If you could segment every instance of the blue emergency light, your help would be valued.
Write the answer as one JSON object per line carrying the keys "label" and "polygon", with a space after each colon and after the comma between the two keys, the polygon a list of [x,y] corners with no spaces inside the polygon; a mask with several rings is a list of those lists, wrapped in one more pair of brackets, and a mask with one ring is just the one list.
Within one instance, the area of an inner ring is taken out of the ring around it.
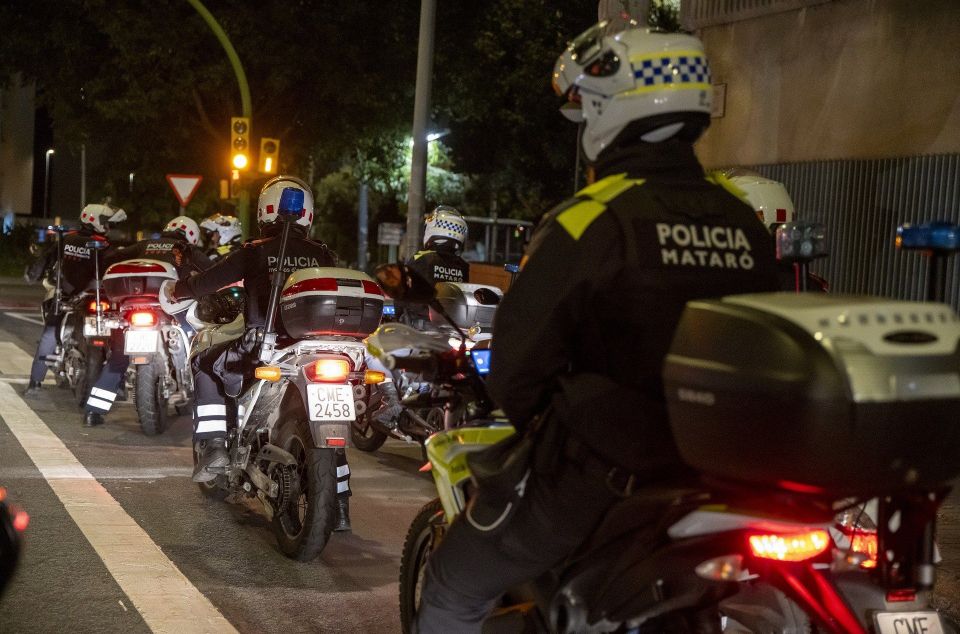
{"label": "blue emergency light", "polygon": [[386,316],[396,316],[396,308],[394,304],[390,304],[384,303],[382,314]]}
{"label": "blue emergency light", "polygon": [[286,187],[282,191],[278,208],[278,213],[282,215],[294,215],[299,216],[304,208],[304,193],[302,189],[291,187]]}
{"label": "blue emergency light", "polygon": [[897,228],[896,247],[911,250],[960,251],[960,225],[943,221],[933,221],[915,225],[905,223]]}

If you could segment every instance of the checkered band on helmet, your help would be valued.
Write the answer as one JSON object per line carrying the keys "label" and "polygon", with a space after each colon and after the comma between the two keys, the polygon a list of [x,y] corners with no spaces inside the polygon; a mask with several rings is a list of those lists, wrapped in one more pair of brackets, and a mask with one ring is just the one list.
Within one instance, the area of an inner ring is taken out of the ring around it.
{"label": "checkered band on helmet", "polygon": [[639,86],[664,86],[682,84],[710,84],[711,77],[708,63],[703,55],[695,54],[675,55],[662,56],[637,59],[633,64],[634,68],[634,75]]}
{"label": "checkered band on helmet", "polygon": [[444,206],[436,209],[425,218],[424,243],[429,242],[431,238],[449,238],[457,241],[462,245],[466,241],[468,234],[468,225],[458,211],[451,207]]}
{"label": "checkered band on helmet", "polygon": [[186,216],[178,216],[170,221],[164,228],[164,232],[170,232],[179,233],[189,243],[193,245],[198,245],[200,241],[200,229],[197,223],[192,219]]}

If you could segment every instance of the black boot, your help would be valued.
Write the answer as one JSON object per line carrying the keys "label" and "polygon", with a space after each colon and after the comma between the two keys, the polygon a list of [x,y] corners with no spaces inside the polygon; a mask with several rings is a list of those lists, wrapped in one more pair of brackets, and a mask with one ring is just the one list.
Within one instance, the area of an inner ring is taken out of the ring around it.
{"label": "black boot", "polygon": [[198,483],[208,482],[213,480],[220,474],[215,470],[221,470],[229,465],[230,460],[226,448],[226,443],[224,438],[213,438],[205,441],[201,441],[201,454],[197,462],[193,475],[192,480]]}
{"label": "black boot", "polygon": [[385,382],[378,386],[381,396],[381,405],[369,415],[386,427],[391,430],[396,429],[403,408],[400,404],[399,394],[395,385],[393,382]]}
{"label": "black boot", "polygon": [[337,520],[334,529],[335,532],[348,532],[352,530],[349,514],[349,497],[338,497],[337,504]]}
{"label": "black boot", "polygon": [[26,398],[32,398],[30,399],[38,398],[42,396],[42,385],[41,381],[30,380],[28,386],[23,395]]}
{"label": "black boot", "polygon": [[103,425],[105,421],[104,420],[103,415],[99,413],[91,410],[86,412],[83,424],[86,427],[93,427]]}

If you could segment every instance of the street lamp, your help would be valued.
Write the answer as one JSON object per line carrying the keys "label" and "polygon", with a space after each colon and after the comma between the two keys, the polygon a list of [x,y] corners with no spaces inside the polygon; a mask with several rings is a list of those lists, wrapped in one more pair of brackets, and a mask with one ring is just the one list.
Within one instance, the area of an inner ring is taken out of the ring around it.
{"label": "street lamp", "polygon": [[50,168],[51,158],[55,151],[53,148],[46,150],[45,157],[45,166],[44,189],[43,218],[47,218],[49,214],[49,201],[50,179]]}

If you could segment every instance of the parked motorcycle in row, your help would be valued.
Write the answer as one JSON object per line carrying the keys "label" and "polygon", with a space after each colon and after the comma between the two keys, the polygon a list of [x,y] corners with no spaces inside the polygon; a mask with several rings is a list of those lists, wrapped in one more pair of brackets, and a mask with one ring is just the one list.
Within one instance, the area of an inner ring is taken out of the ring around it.
{"label": "parked motorcycle in row", "polygon": [[164,432],[170,421],[170,408],[184,408],[193,399],[193,378],[189,367],[190,339],[185,329],[179,322],[162,311],[158,297],[159,287],[165,281],[178,279],[175,266],[162,261],[149,259],[135,259],[116,263],[107,268],[102,280],[103,294],[103,314],[98,317],[97,336],[103,338],[113,330],[123,330],[124,352],[131,360],[124,382],[127,393],[132,393],[141,428],[146,435],[155,435]]}
{"label": "parked motorcycle in row", "polygon": [[[669,487],[651,486],[627,494],[580,552],[551,573],[510,593],[484,626],[504,631],[612,631],[821,632],[845,633],[960,632],[956,623],[930,606],[935,574],[934,536],[937,510],[960,471],[960,433],[953,422],[960,399],[960,318],[946,305],[806,293],[749,295],[688,303],[665,364],[665,388],[673,431],[685,461],[701,474],[695,481]],[[408,531],[401,565],[400,598],[403,629],[408,632],[415,618],[425,563],[451,521],[468,507],[471,454],[513,434],[511,426],[493,422],[437,433],[425,443],[440,497],[423,507]],[[422,350],[394,363],[449,368],[439,351]],[[877,521],[870,527],[860,505],[875,498]],[[475,364],[459,363],[454,371],[479,377]],[[661,519],[656,536],[650,533],[650,515]],[[904,420],[923,421],[923,425],[903,425]]]}
{"label": "parked motorcycle in row", "polygon": [[4,488],[0,486],[0,598],[4,590],[12,579],[17,568],[22,548],[22,533],[26,530],[29,523],[29,515],[23,510],[11,505],[7,499],[7,494]]}
{"label": "parked motorcycle in row", "polygon": [[[409,338],[413,347],[417,345],[428,348],[436,347],[455,353],[462,344],[470,349],[489,349],[495,312],[503,294],[499,288],[487,285],[450,282],[441,282],[436,285],[436,306],[429,311],[430,328],[421,332],[400,323],[385,323],[373,337],[382,340],[397,354],[402,354],[403,340]],[[398,369],[393,371],[393,379],[402,397],[401,404],[404,408],[394,427],[371,417],[358,417],[351,429],[352,442],[356,448],[370,452],[378,450],[389,436],[422,443],[433,433],[456,426],[462,421],[463,414],[449,404],[450,386],[419,380],[411,374]],[[373,410],[380,402],[375,399],[370,403]],[[466,333],[466,339],[462,339],[461,333]]]}
{"label": "parked motorcycle in row", "polygon": [[[264,331],[252,347],[256,359],[238,397],[233,400],[233,416],[229,416],[227,446],[230,463],[213,481],[197,484],[205,496],[223,500],[230,494],[258,499],[270,522],[282,553],[303,562],[315,558],[324,548],[336,522],[337,481],[336,450],[348,447],[351,423],[366,410],[368,387],[384,380],[384,375],[366,369],[363,339],[380,324],[384,296],[375,282],[362,272],[338,268],[307,268],[285,275],[282,271],[274,272]],[[233,314],[220,314],[200,305],[198,315],[215,324],[198,332],[191,354],[196,355],[212,345],[245,335],[242,313],[236,307]],[[291,223],[299,216],[302,200],[287,211],[282,205],[279,211],[284,224],[278,261],[283,262]],[[234,287],[218,292],[233,297],[240,292]],[[284,337],[278,336],[277,319],[282,322]],[[216,302],[218,306],[231,306],[231,301]]]}

